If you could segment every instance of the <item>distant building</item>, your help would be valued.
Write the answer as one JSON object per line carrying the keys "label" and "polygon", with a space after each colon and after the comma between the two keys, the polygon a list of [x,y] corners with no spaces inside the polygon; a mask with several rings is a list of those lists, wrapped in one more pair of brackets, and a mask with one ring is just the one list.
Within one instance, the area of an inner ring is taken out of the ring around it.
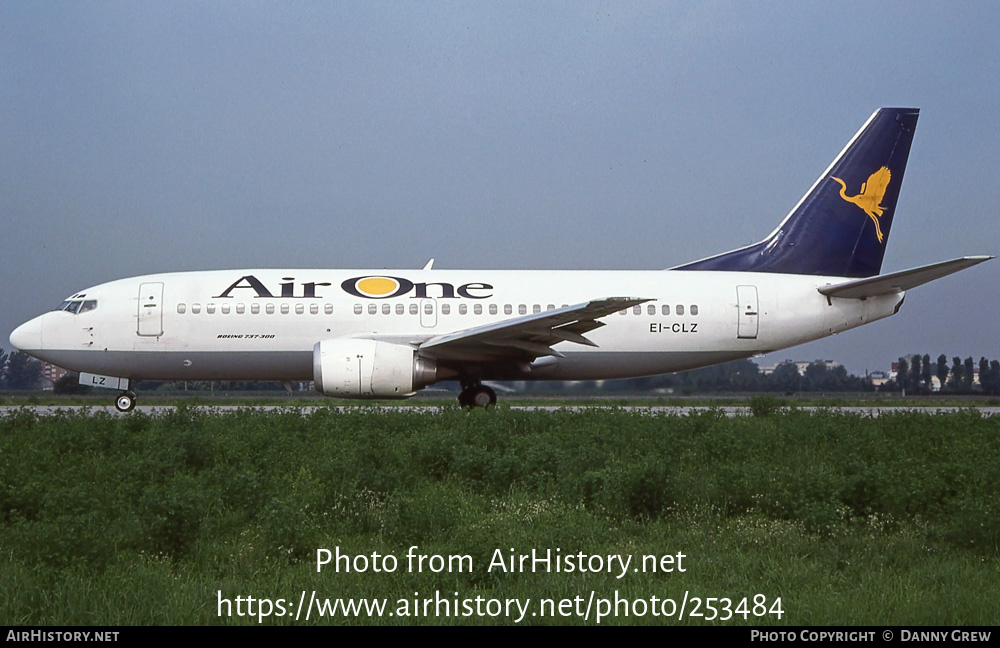
{"label": "distant building", "polygon": [[890,381],[891,377],[889,373],[884,371],[871,371],[867,376],[871,382],[872,385],[877,387],[885,384]]}
{"label": "distant building", "polygon": [[795,361],[789,359],[769,367],[761,367],[760,372],[764,375],[768,375],[774,372],[778,366],[786,364],[794,364],[800,376],[805,376],[807,367],[814,364],[825,365],[828,370],[832,370],[840,366],[840,363],[830,360],[824,360],[820,359],[809,361]]}
{"label": "distant building", "polygon": [[58,380],[68,373],[67,369],[43,361],[41,364],[41,377],[49,383],[47,388],[51,388],[55,383]]}

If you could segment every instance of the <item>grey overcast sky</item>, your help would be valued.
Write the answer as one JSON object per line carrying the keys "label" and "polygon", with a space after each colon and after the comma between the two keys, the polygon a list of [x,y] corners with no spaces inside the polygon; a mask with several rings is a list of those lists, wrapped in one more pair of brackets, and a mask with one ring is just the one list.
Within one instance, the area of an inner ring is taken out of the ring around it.
{"label": "grey overcast sky", "polygon": [[[768,235],[876,107],[915,106],[922,110],[882,272],[966,255],[1000,253],[996,206],[1000,201],[1000,2],[982,2],[304,2],[65,2],[0,0],[0,194],[4,276],[0,286],[0,347],[14,327],[86,286],[128,276],[164,271],[248,267],[417,268],[434,256],[438,268],[660,269],[754,242]],[[886,368],[897,357],[910,352],[1000,358],[1000,259],[910,292],[900,315],[839,336],[770,355],[762,365],[786,358],[839,360],[855,373]]]}

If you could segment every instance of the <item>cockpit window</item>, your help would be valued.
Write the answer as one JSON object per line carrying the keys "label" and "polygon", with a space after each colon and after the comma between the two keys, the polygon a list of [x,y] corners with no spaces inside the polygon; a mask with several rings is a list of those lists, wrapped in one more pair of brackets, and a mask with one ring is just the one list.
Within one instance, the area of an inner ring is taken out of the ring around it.
{"label": "cockpit window", "polygon": [[55,310],[66,311],[76,314],[78,314],[93,310],[97,308],[97,300],[84,300],[76,298],[72,298],[61,303],[59,307]]}

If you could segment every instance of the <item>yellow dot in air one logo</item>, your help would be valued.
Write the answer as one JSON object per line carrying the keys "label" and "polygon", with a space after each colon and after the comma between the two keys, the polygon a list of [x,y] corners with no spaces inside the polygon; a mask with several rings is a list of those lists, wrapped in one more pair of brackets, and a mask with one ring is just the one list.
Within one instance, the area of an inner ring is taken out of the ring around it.
{"label": "yellow dot in air one logo", "polygon": [[392,278],[380,277],[370,277],[359,280],[355,285],[356,290],[362,295],[375,298],[392,296],[400,287],[399,282]]}

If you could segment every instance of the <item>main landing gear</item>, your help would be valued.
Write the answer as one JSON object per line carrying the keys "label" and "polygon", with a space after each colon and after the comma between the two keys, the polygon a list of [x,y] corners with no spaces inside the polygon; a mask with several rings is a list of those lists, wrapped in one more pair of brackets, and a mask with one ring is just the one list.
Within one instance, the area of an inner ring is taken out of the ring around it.
{"label": "main landing gear", "polygon": [[484,407],[497,404],[497,397],[495,391],[489,387],[477,382],[473,383],[468,383],[462,382],[463,391],[458,395],[459,404],[463,407],[471,408],[476,407]]}
{"label": "main landing gear", "polygon": [[119,394],[115,401],[115,406],[118,411],[123,412],[128,412],[133,410],[135,406],[137,397],[135,393],[129,390],[128,391],[124,391]]}

